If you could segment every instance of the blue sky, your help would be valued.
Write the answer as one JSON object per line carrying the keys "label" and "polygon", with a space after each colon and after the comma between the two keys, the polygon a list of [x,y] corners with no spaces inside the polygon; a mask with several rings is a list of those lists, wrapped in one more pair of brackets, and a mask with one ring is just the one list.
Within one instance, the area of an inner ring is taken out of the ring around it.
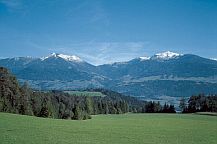
{"label": "blue sky", "polygon": [[79,56],[90,63],[95,64],[110,63],[114,61],[124,61],[141,56],[150,56],[156,53],[169,50],[179,53],[190,53],[209,58],[217,58],[217,0],[0,0],[0,58],[6,57],[27,56],[39,57],[48,55],[53,52]]}

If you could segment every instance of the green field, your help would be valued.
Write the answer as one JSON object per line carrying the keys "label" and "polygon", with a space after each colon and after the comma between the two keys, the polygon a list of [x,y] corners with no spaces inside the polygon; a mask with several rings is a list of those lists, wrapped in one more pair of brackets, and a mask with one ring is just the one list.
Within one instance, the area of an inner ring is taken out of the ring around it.
{"label": "green field", "polygon": [[71,95],[80,96],[98,96],[103,97],[106,95],[104,95],[100,92],[96,92],[82,91],[65,91],[63,92],[67,93]]}
{"label": "green field", "polygon": [[15,114],[0,113],[0,143],[5,144],[45,144],[47,143],[52,144],[120,144],[217,144],[217,116],[173,114],[134,114],[112,115],[103,115],[93,116],[92,120],[81,121],[63,120],[40,118],[28,116],[15,115]]}

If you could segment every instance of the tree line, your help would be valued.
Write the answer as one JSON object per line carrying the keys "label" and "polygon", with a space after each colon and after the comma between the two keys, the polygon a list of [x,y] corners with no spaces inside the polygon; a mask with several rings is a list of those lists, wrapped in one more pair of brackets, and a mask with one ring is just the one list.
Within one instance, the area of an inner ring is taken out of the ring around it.
{"label": "tree line", "polygon": [[0,112],[6,112],[27,115],[31,115],[41,117],[46,117],[64,119],[82,120],[91,118],[91,115],[104,114],[120,114],[130,112],[136,113],[155,112],[159,112],[174,113],[175,111],[174,106],[165,104],[164,106],[161,106],[160,103],[143,101],[129,96],[125,96],[119,93],[110,90],[100,89],[90,89],[87,91],[95,91],[100,92],[106,96],[102,97],[96,96],[97,97],[83,96],[74,96],[64,92],[55,90],[46,92],[39,91],[35,91],[30,88],[26,82],[21,87],[19,84],[15,76],[11,75],[7,69],[0,67]]}
{"label": "tree line", "polygon": [[190,97],[188,101],[187,100],[187,99],[183,97],[180,99],[180,103],[179,107],[180,107],[183,113],[187,113],[202,112],[217,112],[217,94],[214,95],[214,94],[207,95],[201,94],[197,95],[194,95]]}

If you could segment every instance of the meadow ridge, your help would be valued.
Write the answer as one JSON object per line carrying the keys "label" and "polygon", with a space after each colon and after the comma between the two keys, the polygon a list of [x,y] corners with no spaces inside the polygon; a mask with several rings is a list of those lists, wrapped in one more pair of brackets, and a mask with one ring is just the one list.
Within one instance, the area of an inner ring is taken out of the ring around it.
{"label": "meadow ridge", "polygon": [[52,144],[72,143],[75,144],[217,144],[217,117],[215,116],[185,114],[132,114],[110,115],[101,115],[93,116],[91,120],[79,121],[67,120],[43,118],[4,113],[0,113],[0,137],[1,143],[6,144]]}
{"label": "meadow ridge", "polygon": [[100,92],[96,92],[84,91],[64,91],[64,93],[67,93],[73,96],[93,96],[91,97],[95,96],[104,97],[105,95]]}

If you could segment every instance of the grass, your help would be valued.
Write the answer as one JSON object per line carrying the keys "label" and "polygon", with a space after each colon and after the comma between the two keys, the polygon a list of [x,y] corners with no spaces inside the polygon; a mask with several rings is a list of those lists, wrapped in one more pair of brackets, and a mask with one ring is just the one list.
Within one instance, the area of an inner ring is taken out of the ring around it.
{"label": "grass", "polygon": [[161,114],[135,114],[113,115],[103,115],[93,116],[92,120],[81,121],[63,120],[40,118],[28,116],[15,115],[15,114],[0,113],[0,143],[5,144],[70,144],[217,144],[217,117],[203,115]]}
{"label": "grass", "polygon": [[217,116],[217,112],[196,112],[195,114],[203,115],[216,116]]}
{"label": "grass", "polygon": [[97,96],[104,97],[105,95],[100,92],[96,92],[82,91],[64,91],[65,93],[69,93],[70,95],[83,96]]}

